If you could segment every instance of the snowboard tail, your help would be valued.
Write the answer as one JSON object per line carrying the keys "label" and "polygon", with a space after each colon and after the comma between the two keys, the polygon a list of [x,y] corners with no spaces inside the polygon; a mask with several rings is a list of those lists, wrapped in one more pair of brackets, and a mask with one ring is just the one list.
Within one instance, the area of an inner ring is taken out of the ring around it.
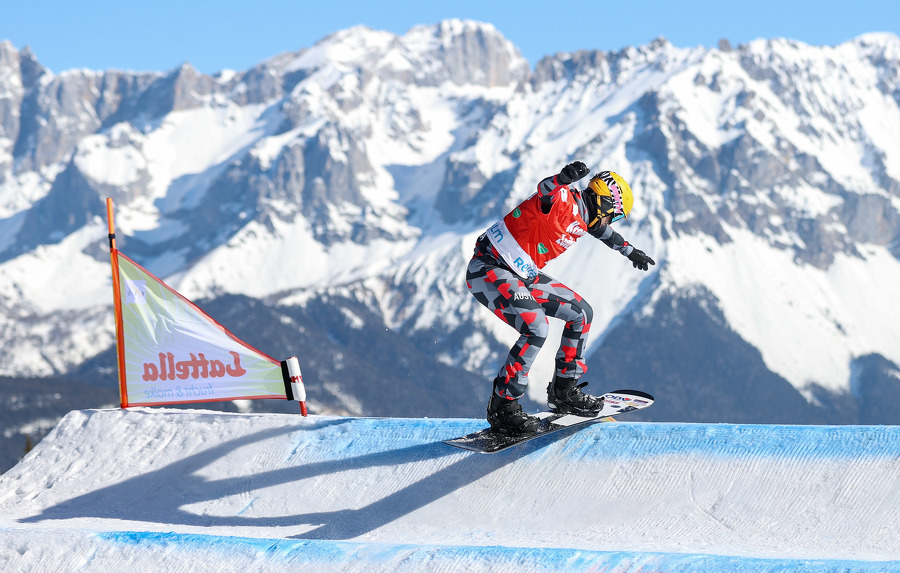
{"label": "snowboard tail", "polygon": [[649,407],[654,401],[654,397],[647,393],[635,390],[620,390],[604,394],[604,406],[595,416],[585,417],[569,414],[560,414],[548,411],[538,413],[540,424],[537,431],[522,435],[513,435],[501,433],[489,428],[460,437],[444,441],[443,443],[463,449],[486,454],[495,453],[542,436],[554,433],[569,428],[585,427],[594,423],[616,421],[613,416]]}

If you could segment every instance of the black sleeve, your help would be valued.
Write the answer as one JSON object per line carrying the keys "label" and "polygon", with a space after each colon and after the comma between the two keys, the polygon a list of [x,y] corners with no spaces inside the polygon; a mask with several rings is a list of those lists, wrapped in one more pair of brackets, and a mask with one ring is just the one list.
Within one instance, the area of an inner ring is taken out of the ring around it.
{"label": "black sleeve", "polygon": [[600,240],[611,248],[620,252],[623,256],[627,256],[633,251],[634,247],[627,242],[620,234],[613,230],[610,225],[597,224],[588,229],[589,234]]}
{"label": "black sleeve", "polygon": [[555,176],[547,177],[539,182],[537,188],[541,209],[544,214],[549,213],[553,202],[555,199],[557,193],[565,186],[558,183],[556,174]]}

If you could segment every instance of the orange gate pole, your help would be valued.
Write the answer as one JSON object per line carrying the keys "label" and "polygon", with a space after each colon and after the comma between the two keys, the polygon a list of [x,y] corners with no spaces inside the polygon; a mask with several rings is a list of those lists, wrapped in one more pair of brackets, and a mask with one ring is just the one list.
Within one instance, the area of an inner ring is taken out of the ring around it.
{"label": "orange gate pole", "polygon": [[120,402],[122,408],[128,408],[128,397],[126,383],[124,340],[124,332],[118,259],[118,253],[116,248],[114,219],[112,198],[106,198],[109,235],[109,239],[112,273],[112,278],[116,325],[117,356],[119,380]]}

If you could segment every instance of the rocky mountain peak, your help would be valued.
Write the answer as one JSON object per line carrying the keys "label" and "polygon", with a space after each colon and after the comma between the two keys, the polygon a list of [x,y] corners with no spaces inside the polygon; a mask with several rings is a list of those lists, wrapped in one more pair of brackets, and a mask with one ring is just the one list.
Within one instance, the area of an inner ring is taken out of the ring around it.
{"label": "rocky mountain peak", "polygon": [[[479,374],[505,349],[499,327],[474,306],[462,279],[472,240],[490,222],[533,192],[536,182],[577,158],[596,168],[614,168],[630,181],[637,197],[635,211],[617,230],[660,262],[652,275],[635,274],[617,254],[579,246],[553,269],[596,304],[596,330],[601,341],[615,328],[641,325],[644,339],[659,330],[686,340],[716,334],[726,363],[729,348],[741,347],[741,363],[812,395],[814,383],[833,390],[845,387],[855,356],[874,354],[900,362],[894,327],[900,316],[887,299],[874,313],[847,277],[867,276],[867,292],[887,293],[900,278],[900,144],[896,37],[873,35],[830,49],[784,40],[763,40],[725,49],[677,48],[664,39],[611,52],[586,50],[543,58],[532,74],[518,50],[491,25],[452,19],[397,35],[361,27],[340,31],[299,52],[279,55],[243,72],[205,76],[187,64],[165,73],[46,72],[31,54],[0,45],[0,93],[11,94],[0,102],[0,273],[0,301],[16,320],[1,324],[6,373],[64,372],[96,354],[99,340],[110,341],[108,265],[102,216],[105,196],[117,199],[122,248],[195,298],[234,293],[287,305],[336,294],[364,307],[436,359]],[[67,268],[67,291],[35,291],[33,269],[50,264]],[[90,340],[76,329],[89,321]],[[650,341],[663,355],[667,340]],[[687,368],[675,358],[663,367]],[[692,332],[671,330],[689,322]],[[628,360],[645,360],[633,349]]]}

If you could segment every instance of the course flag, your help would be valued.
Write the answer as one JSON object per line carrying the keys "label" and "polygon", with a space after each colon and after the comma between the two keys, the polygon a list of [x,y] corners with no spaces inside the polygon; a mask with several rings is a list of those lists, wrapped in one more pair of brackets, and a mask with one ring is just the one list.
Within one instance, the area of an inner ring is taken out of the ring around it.
{"label": "course flag", "polygon": [[305,393],[298,361],[294,356],[281,363],[243,342],[191,302],[148,271],[116,249],[111,198],[107,199],[108,221],[116,320],[120,396],[122,407],[250,399],[286,399],[299,401],[302,413],[306,416]]}

